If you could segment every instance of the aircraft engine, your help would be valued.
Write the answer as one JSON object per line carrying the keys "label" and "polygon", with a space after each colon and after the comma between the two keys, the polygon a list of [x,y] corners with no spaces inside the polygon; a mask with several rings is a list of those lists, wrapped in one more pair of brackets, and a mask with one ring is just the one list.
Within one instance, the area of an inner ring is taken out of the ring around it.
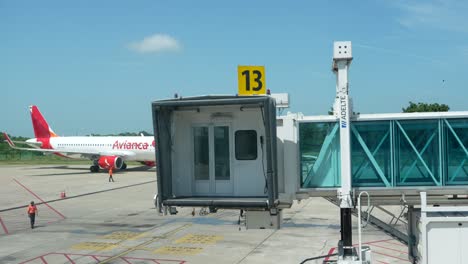
{"label": "aircraft engine", "polygon": [[116,169],[121,169],[123,165],[123,160],[121,157],[117,156],[101,156],[98,161],[98,165],[103,169],[111,169],[109,168]]}

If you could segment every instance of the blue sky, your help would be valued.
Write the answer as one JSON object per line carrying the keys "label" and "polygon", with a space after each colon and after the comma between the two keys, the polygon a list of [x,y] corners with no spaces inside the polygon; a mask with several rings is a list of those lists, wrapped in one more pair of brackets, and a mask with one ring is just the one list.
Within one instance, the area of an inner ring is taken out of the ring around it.
{"label": "blue sky", "polygon": [[302,112],[307,115],[326,114],[333,102],[335,94],[335,78],[331,71],[333,41],[350,40],[353,44],[353,61],[350,72],[350,92],[357,112],[366,113],[398,112],[411,101],[446,103],[455,111],[468,110],[468,2],[451,0],[405,1],[392,0],[360,1],[95,1],[0,1],[0,86],[2,91],[0,129],[14,135],[33,137],[28,108],[32,104],[37,104],[53,129],[60,135],[82,135],[92,133],[114,133],[128,131],[152,130],[150,106],[152,101],[172,97],[175,92],[183,96],[237,93],[237,65],[265,65],[267,87],[274,92],[289,92],[292,112]]}

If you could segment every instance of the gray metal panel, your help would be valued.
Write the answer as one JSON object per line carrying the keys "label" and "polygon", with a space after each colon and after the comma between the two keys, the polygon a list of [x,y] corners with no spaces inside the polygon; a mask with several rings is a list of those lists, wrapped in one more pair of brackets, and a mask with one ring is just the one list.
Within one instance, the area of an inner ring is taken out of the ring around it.
{"label": "gray metal panel", "polygon": [[268,190],[269,198],[269,208],[273,207],[277,198],[278,200],[278,184],[277,153],[276,116],[276,105],[275,100],[271,99],[266,103],[264,111],[265,117],[266,138],[267,154],[267,178],[269,182]]}
{"label": "gray metal panel", "polygon": [[218,208],[237,208],[241,209],[246,208],[268,208],[268,201],[264,198],[215,198],[217,197],[209,198],[200,198],[195,197],[191,198],[171,199],[163,200],[163,204],[167,206],[177,206],[200,207],[207,207],[212,206]]}
{"label": "gray metal panel", "polygon": [[[420,192],[427,192],[429,204],[458,204],[456,205],[468,204],[468,199],[460,197],[457,198],[453,195],[468,195],[468,189],[461,186],[446,186],[444,187],[402,187],[396,188],[374,187],[367,187],[353,188],[356,194],[362,191],[367,191],[371,197],[371,203],[374,205],[399,205],[403,204],[414,205],[418,205],[421,203],[420,198]],[[301,189],[297,194],[298,197],[336,197],[337,189],[335,188],[312,188],[310,189]],[[365,203],[364,199],[362,202]]]}
{"label": "gray metal panel", "polygon": [[161,205],[161,201],[167,198],[168,194],[172,193],[172,182],[169,178],[167,181],[163,175],[172,175],[172,157],[170,152],[171,148],[171,142],[172,142],[170,130],[170,123],[172,112],[170,109],[163,109],[156,111],[153,105],[153,126],[155,141],[155,148],[157,175],[157,184],[159,200],[158,201],[160,207]]}
{"label": "gray metal panel", "polygon": [[202,96],[200,97],[193,97],[183,98],[169,99],[158,101],[154,101],[152,104],[154,109],[159,106],[160,107],[166,107],[171,106],[175,107],[198,106],[204,106],[227,105],[233,105],[240,104],[238,105],[247,104],[255,104],[264,105],[266,101],[275,100],[268,96]]}

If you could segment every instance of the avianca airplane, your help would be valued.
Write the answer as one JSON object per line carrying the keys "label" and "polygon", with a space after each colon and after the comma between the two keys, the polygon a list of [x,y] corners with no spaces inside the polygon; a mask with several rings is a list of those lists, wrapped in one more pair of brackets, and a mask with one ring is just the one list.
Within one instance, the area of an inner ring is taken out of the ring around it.
{"label": "avianca airplane", "polygon": [[61,157],[78,158],[87,158],[93,161],[93,165],[89,168],[91,172],[98,172],[99,168],[106,169],[126,169],[127,166],[125,161],[138,161],[147,166],[155,166],[155,144],[154,137],[150,136],[95,136],[58,137],[50,127],[36,105],[30,107],[31,116],[35,137],[24,142],[33,148],[25,148],[17,147],[13,141],[4,133],[6,140],[10,146],[15,149],[44,152],[45,153],[52,153]]}

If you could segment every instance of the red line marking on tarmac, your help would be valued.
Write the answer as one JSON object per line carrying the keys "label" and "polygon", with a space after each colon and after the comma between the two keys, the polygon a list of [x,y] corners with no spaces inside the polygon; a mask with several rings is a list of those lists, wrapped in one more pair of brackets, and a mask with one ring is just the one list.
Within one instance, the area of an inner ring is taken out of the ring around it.
{"label": "red line marking on tarmac", "polygon": [[44,264],[48,264],[49,263],[45,260],[44,256],[41,256],[40,258]]}
{"label": "red line marking on tarmac", "polygon": [[37,259],[40,259],[47,264],[47,263],[44,258],[46,256],[52,254],[50,253],[46,253],[48,254],[41,255],[37,257],[30,259],[20,263],[18,264],[22,264],[30,262]]}
{"label": "red line marking on tarmac", "polygon": [[128,261],[125,257],[120,257],[121,259],[127,263],[132,264],[132,263]]}
{"label": "red line marking on tarmac", "polygon": [[[378,240],[374,241],[364,242],[361,244],[370,244],[383,242],[392,241],[395,239],[386,239],[384,240]],[[353,244],[356,245],[358,244]]]}
{"label": "red line marking on tarmac", "polygon": [[[173,262],[186,263],[186,261],[184,260],[164,259],[162,259],[156,258],[157,259],[148,258],[130,257],[125,257],[126,259],[135,260],[142,260],[161,261],[168,261]],[[51,254],[64,254],[80,256],[90,256],[94,258],[94,257],[109,258],[113,256],[104,255],[88,254],[70,253],[48,253]],[[121,256],[120,258],[122,258]]]}
{"label": "red line marking on tarmac", "polygon": [[[403,252],[401,251],[388,248],[381,246],[375,245],[375,243],[377,243],[384,242],[389,243],[389,241],[393,241],[395,239],[386,239],[384,240],[379,240],[366,242],[362,243],[363,245],[366,244],[374,246],[379,247],[390,250],[397,251],[397,252],[407,254],[407,252]],[[402,260],[410,262],[407,260],[392,256],[377,252],[373,251],[371,252],[374,253],[375,253]],[[327,255],[329,255],[333,254],[334,251],[336,248],[337,247],[333,247],[329,250]],[[324,261],[328,261],[330,257],[326,257],[324,260]],[[355,244],[352,246],[356,246],[359,244]],[[384,263],[386,262],[381,262]]]}
{"label": "red line marking on tarmac", "polygon": [[392,258],[398,259],[403,261],[410,262],[408,259],[404,259],[397,257],[393,256],[383,253],[378,252],[376,251],[372,251],[373,255],[374,253],[380,255],[381,255]]}
{"label": "red line marking on tarmac", "polygon": [[[331,249],[329,250],[327,255],[330,255],[333,253],[336,248],[334,246],[333,248],[329,248]],[[330,257],[328,256],[324,259],[324,261],[328,261]]]}
{"label": "red line marking on tarmac", "polygon": [[69,263],[75,264],[75,262],[67,255],[69,254],[62,254],[71,262]]}
{"label": "red line marking on tarmac", "polygon": [[8,229],[7,230],[6,226],[0,216],[0,223],[4,230],[5,234],[9,234]]}
{"label": "red line marking on tarmac", "polygon": [[388,262],[384,262],[379,260],[376,260],[377,262],[385,264],[390,264]]}
{"label": "red line marking on tarmac", "polygon": [[371,245],[373,246],[389,250],[405,254],[409,253],[407,252],[402,251],[394,249],[393,249],[378,245],[374,244]]}
{"label": "red line marking on tarmac", "polygon": [[[20,263],[18,264],[23,264],[32,262],[32,261],[40,259],[44,264],[48,264],[44,257],[50,255],[60,255],[64,256],[68,259],[70,263],[74,264],[75,263],[71,258],[70,256],[82,256],[91,257],[95,259],[95,260],[99,262],[102,261],[98,258],[106,258],[103,260],[105,260],[112,257],[112,256],[101,255],[89,254],[67,253],[59,252],[52,252],[54,253],[49,253],[30,259]],[[184,260],[164,259],[140,258],[136,257],[119,257],[119,259],[123,260],[128,263],[131,264],[130,260],[142,260],[151,261],[156,263],[160,263],[159,261],[169,262],[173,262],[181,264],[184,264],[188,262]]]}
{"label": "red line marking on tarmac", "polygon": [[390,244],[403,247],[407,248],[407,246],[403,244],[393,243],[389,241],[384,242]]}
{"label": "red line marking on tarmac", "polygon": [[25,186],[15,179],[13,179],[13,180],[38,199],[45,205],[55,212],[64,219],[66,218],[65,216],[52,207],[46,202],[33,192]]}

